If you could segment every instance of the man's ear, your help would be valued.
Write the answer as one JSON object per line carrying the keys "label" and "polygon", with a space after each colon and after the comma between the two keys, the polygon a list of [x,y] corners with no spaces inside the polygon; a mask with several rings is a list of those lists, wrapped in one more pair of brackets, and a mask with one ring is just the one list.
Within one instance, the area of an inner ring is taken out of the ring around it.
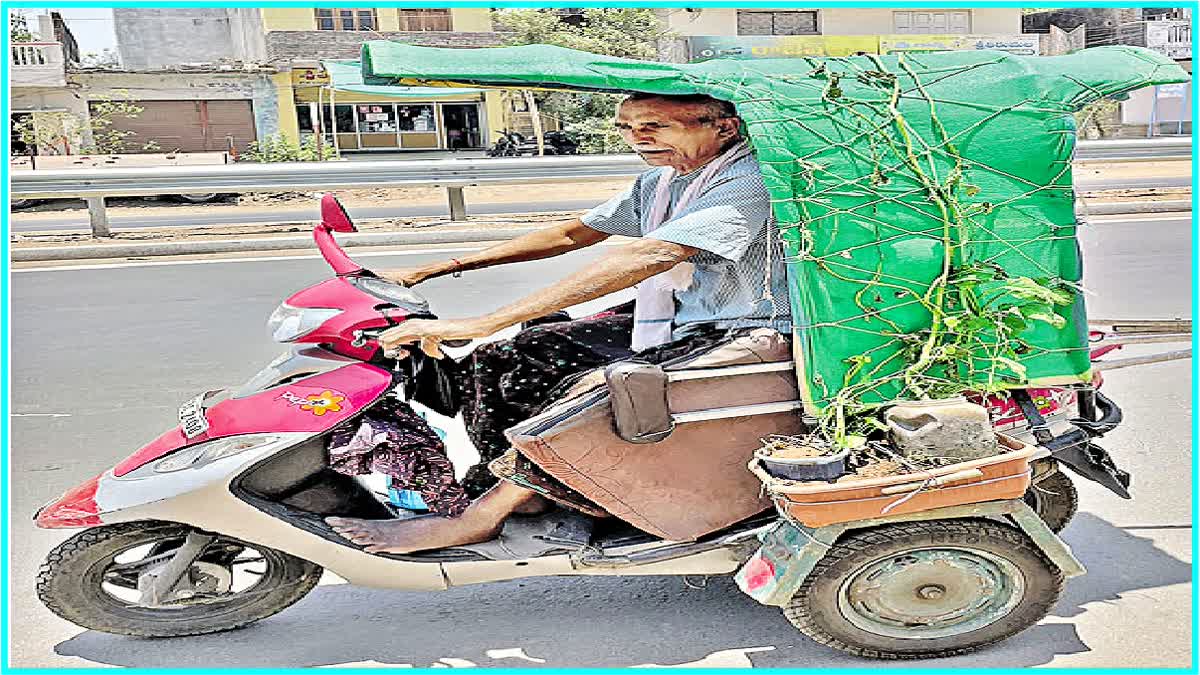
{"label": "man's ear", "polygon": [[723,138],[729,138],[738,134],[741,126],[741,120],[737,117],[729,117],[727,118],[722,118],[718,120],[719,128],[719,135]]}

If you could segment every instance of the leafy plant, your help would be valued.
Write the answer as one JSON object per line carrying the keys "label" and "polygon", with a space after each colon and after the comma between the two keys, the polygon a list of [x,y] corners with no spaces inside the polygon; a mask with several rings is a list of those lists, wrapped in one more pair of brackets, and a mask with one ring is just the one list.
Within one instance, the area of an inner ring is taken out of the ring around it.
{"label": "leafy plant", "polygon": [[56,154],[68,154],[72,149],[72,139],[81,139],[76,150],[84,154],[119,154],[131,152],[151,152],[161,149],[153,140],[139,144],[135,140],[137,132],[112,127],[118,118],[137,118],[145,109],[133,102],[116,96],[121,96],[127,92],[114,92],[113,96],[98,98],[92,101],[87,118],[67,111],[41,112],[24,116],[14,123],[13,131],[21,141],[29,147],[34,147]]}
{"label": "leafy plant", "polygon": [[319,144],[317,135],[308,135],[300,142],[290,139],[281,133],[272,135],[260,141],[251,142],[243,156],[244,160],[263,163],[320,161],[333,158],[335,150],[327,143]]}
{"label": "leafy plant", "polygon": [[22,42],[31,42],[35,41],[40,37],[31,31],[28,25],[27,17],[18,13],[10,12],[9,16],[10,22],[10,41],[15,43]]}
{"label": "leafy plant", "polygon": [[[829,73],[823,64],[809,75],[826,83],[822,98],[833,110],[871,130],[870,151],[877,168],[868,178],[874,187],[889,182],[877,166],[900,159],[905,178],[916,180],[923,198],[934,208],[936,226],[921,234],[937,242],[941,255],[941,273],[930,282],[920,282],[885,272],[879,262],[874,270],[855,267],[853,249],[822,256],[803,254],[826,274],[862,286],[854,296],[864,321],[876,324],[878,334],[891,338],[887,344],[847,358],[843,381],[830,396],[828,383],[813,377],[828,403],[819,419],[819,431],[838,447],[854,447],[883,426],[875,414],[887,404],[866,402],[867,395],[887,390],[889,399],[938,399],[970,392],[992,393],[1025,384],[1027,372],[1022,360],[1033,348],[1021,336],[1041,324],[1061,328],[1066,322],[1060,312],[1073,303],[1080,289],[1064,279],[1015,276],[990,261],[973,259],[969,247],[976,218],[992,211],[992,203],[976,200],[981,188],[966,181],[963,158],[937,116],[937,106],[902,56],[897,64],[902,73],[888,73],[881,60],[872,56],[875,68],[852,75]],[[881,308],[885,294],[921,308],[930,316],[927,327],[913,331],[894,323]],[[925,98],[931,123],[920,134],[899,110],[897,102],[902,94]],[[952,163],[948,171],[936,168],[925,149],[935,147]],[[848,99],[844,93],[850,80],[870,93]],[[855,248],[879,247],[879,242]]]}
{"label": "leafy plant", "polygon": [[[658,56],[658,44],[676,37],[661,22],[652,9],[626,8],[588,8],[567,20],[553,9],[498,10],[493,12],[493,20],[497,25],[510,33],[506,45],[549,44],[605,55],[654,61]],[[559,119],[568,133],[578,142],[582,153],[606,153],[627,151],[627,147],[613,127],[612,120],[621,96],[602,93],[537,92],[538,106],[546,115]]]}

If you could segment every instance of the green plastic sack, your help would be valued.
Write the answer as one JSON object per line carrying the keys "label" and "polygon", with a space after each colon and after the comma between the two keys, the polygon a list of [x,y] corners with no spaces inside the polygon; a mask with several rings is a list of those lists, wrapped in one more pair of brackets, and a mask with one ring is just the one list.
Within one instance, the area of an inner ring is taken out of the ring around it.
{"label": "green plastic sack", "polygon": [[1076,228],[1071,160],[1076,139],[1073,113],[1092,101],[1150,85],[1188,81],[1188,75],[1169,58],[1135,46],[1100,47],[1057,57],[1027,57],[987,51],[759,60],[714,60],[690,64],[640,62],[543,45],[467,50],[424,48],[389,42],[368,42],[362,52],[364,80],[371,84],[466,85],[671,94],[703,93],[733,102],[746,123],[786,248],[802,394],[808,411],[816,414],[836,401],[844,411],[897,399],[941,395],[966,388],[988,391],[1026,384],[1064,384],[1090,381],[1084,301],[1076,285],[1082,275]]}

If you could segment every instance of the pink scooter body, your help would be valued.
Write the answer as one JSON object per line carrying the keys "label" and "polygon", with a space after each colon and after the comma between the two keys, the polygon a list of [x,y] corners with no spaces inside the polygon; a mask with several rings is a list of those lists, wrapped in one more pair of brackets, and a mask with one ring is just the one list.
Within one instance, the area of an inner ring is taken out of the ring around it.
{"label": "pink scooter body", "polygon": [[245,396],[220,401],[203,411],[209,428],[189,439],[180,425],[165,432],[108,471],[68,491],[61,498],[39,510],[34,521],[42,528],[77,528],[104,524],[104,498],[106,483],[182,449],[223,437],[268,433],[307,433],[315,435],[327,431],[373,404],[395,385],[390,371],[368,362],[380,349],[372,340],[355,339],[355,331],[392,326],[410,316],[405,310],[394,307],[380,307],[384,302],[354,287],[346,277],[355,275],[374,276],[349,259],[330,233],[356,231],[335,197],[326,194],[322,201],[322,223],[314,229],[314,238],[321,253],[338,276],[291,295],[286,304],[296,308],[326,308],[343,310],[312,331],[290,342],[316,344],[334,355],[347,358],[338,367]]}

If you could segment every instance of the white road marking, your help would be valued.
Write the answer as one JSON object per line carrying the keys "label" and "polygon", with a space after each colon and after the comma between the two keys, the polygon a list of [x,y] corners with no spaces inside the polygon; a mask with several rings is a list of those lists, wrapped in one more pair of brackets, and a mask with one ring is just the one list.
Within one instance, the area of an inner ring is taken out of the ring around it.
{"label": "white road marking", "polygon": [[536,663],[547,663],[545,659],[530,657],[524,652],[523,648],[515,647],[516,648],[498,649],[489,649],[485,651],[485,655],[489,658],[496,660],[508,658],[520,659]]}
{"label": "white road marking", "polygon": [[1120,214],[1089,215],[1084,217],[1094,222],[1098,220],[1105,222],[1113,220],[1135,222],[1151,222],[1174,221],[1188,221],[1192,220],[1192,215],[1170,214],[1155,214],[1155,217],[1148,217],[1132,219]]}
{"label": "white road marking", "polygon": [[698,660],[690,662],[670,665],[650,664],[643,664],[632,666],[634,668],[753,668],[754,665],[747,654],[758,652],[772,651],[777,647],[771,646],[763,647],[739,648],[716,651]]}
{"label": "white road marking", "polygon": [[[106,263],[52,266],[29,268],[12,268],[11,273],[116,269],[135,267],[148,267],[229,263],[267,262],[285,260],[322,259],[320,254],[249,257],[243,257],[190,260],[139,261],[116,263]],[[408,249],[396,251],[360,252],[354,251],[350,252],[354,258],[424,255],[434,253],[457,253],[481,250],[484,246],[475,247],[435,248],[416,250]]]}
{"label": "white road marking", "polygon": [[12,413],[11,416],[16,417],[70,417],[70,414],[54,413]]}

